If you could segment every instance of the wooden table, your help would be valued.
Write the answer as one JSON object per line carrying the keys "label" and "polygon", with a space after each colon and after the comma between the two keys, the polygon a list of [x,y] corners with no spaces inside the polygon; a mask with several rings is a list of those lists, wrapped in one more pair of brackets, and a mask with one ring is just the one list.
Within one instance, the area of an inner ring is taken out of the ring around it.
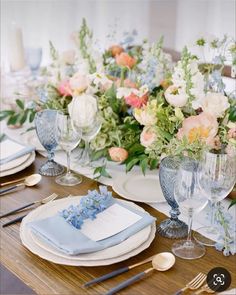
{"label": "wooden table", "polygon": [[[19,223],[5,228],[1,228],[1,263],[30,287],[38,294],[103,294],[109,289],[131,276],[151,266],[149,264],[141,266],[117,277],[96,285],[88,289],[84,289],[82,285],[95,277],[99,276],[123,266],[126,266],[140,261],[156,253],[164,251],[171,251],[173,240],[161,237],[157,235],[149,248],[138,255],[125,261],[110,266],[92,267],[78,267],[57,265],[42,259],[28,251],[21,243],[19,235]],[[217,251],[213,248],[207,248],[206,255],[202,258],[190,261],[177,258],[175,266],[170,270],[166,272],[154,272],[147,278],[123,290],[120,294],[153,294],[165,295],[172,294],[177,290],[181,288],[199,272],[207,273],[210,269],[220,266],[225,268],[231,273],[232,277],[231,287],[236,287],[236,256],[224,257],[222,253]],[[0,198],[1,212],[2,213],[26,203],[41,199],[46,196],[54,192],[63,197],[69,194],[80,195],[86,194],[88,189],[94,189],[98,188],[98,183],[84,177],[82,184],[74,187],[63,187],[55,183],[53,178],[47,177],[43,177],[42,182],[36,187],[26,189],[5,195]],[[45,159],[38,155],[34,164],[25,170],[15,175],[7,177],[1,179],[2,182],[11,180],[25,176],[37,172],[40,165]],[[144,209],[157,218],[157,223],[167,217],[147,205],[139,203]],[[13,216],[1,219],[1,224],[13,218]]]}

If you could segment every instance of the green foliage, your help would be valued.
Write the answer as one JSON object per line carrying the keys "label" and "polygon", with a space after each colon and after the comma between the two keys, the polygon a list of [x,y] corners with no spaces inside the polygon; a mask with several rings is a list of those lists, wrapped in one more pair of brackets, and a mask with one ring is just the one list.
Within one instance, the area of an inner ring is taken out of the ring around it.
{"label": "green foliage", "polygon": [[233,199],[230,204],[228,208],[228,209],[232,207],[234,205],[236,205],[236,199]]}
{"label": "green foliage", "polygon": [[105,166],[103,166],[95,168],[93,175],[94,175],[94,179],[98,179],[102,176],[104,177],[111,178],[111,176],[107,171]]}
{"label": "green foliage", "polygon": [[28,119],[30,123],[31,122],[32,122],[36,113],[36,110],[33,108],[26,108],[24,103],[25,102],[19,99],[16,99],[16,104],[18,107],[18,109],[14,110],[6,110],[0,111],[0,121],[7,119],[7,125],[23,125]]}
{"label": "green foliage", "polygon": [[229,116],[229,120],[233,122],[236,122],[236,105],[230,107]]}

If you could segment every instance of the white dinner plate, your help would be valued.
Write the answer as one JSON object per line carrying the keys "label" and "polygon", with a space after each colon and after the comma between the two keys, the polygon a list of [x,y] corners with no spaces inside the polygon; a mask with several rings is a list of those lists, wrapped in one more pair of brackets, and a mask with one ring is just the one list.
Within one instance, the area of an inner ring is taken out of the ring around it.
{"label": "white dinner plate", "polygon": [[28,160],[31,155],[31,153],[29,153],[27,154],[22,156],[8,162],[4,164],[0,165],[0,171],[3,172],[7,170],[15,168],[21,165],[27,160]]}
{"label": "white dinner plate", "polygon": [[31,152],[30,155],[27,160],[20,165],[14,168],[3,171],[0,171],[0,177],[9,176],[7,175],[12,175],[23,170],[29,166],[34,162],[35,158],[35,152]]}
{"label": "white dinner plate", "polygon": [[[149,246],[154,238],[156,229],[155,222],[153,225],[146,228],[117,245],[97,252],[86,254],[82,254],[75,256],[70,256],[62,253],[55,248],[50,246],[48,247],[44,241],[33,235],[30,229],[27,225],[28,222],[42,218],[42,213],[46,217],[51,216],[67,205],[71,204],[71,202],[75,197],[55,201],[39,207],[27,215],[22,221],[20,231],[20,235],[23,245],[29,249],[33,253],[45,259],[53,262],[59,264],[83,266],[95,266],[112,264],[121,261],[138,254]],[[136,205],[129,202],[129,205],[139,210],[144,210]],[[82,197],[77,197],[75,198],[79,199]],[[127,203],[125,200],[121,202]]]}
{"label": "white dinner plate", "polygon": [[150,174],[145,176],[141,174],[129,174],[117,177],[114,181],[112,187],[115,192],[124,198],[130,200],[140,202],[151,203],[155,203],[166,202],[161,189],[159,180],[158,173],[154,174]]}

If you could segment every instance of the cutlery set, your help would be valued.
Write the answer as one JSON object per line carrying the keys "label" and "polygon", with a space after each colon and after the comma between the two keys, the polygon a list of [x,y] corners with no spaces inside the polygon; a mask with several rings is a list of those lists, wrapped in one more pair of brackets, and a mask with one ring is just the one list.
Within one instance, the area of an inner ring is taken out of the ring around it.
{"label": "cutlery set", "polygon": [[[154,270],[162,271],[166,271],[170,269],[175,263],[175,256],[171,253],[167,252],[163,252],[150,257],[140,262],[126,267],[120,268],[116,270],[102,276],[94,279],[84,284],[84,287],[90,287],[96,283],[99,283],[111,278],[115,277],[123,273],[127,272],[131,269],[147,263],[152,262],[152,267],[145,270],[115,286],[106,293],[106,295],[112,295],[136,282],[141,279],[145,277],[145,275]],[[194,290],[198,290],[193,294],[197,295],[203,292],[211,293],[215,293],[215,291],[209,288],[208,284],[206,284],[201,288],[200,288],[203,284],[207,277],[204,273],[199,273],[199,274],[188,283],[187,283],[185,287],[176,292],[174,295],[178,295],[183,294],[184,291],[188,289],[193,291]]]}

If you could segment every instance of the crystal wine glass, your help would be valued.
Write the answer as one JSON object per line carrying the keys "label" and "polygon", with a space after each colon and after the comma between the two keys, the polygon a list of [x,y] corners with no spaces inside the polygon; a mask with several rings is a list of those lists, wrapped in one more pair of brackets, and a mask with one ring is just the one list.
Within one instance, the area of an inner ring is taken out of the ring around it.
{"label": "crystal wine glass", "polygon": [[[225,198],[232,190],[235,184],[236,178],[236,156],[232,157],[225,153],[213,152],[205,152],[201,164],[199,174],[199,182],[201,189],[202,193],[211,203],[211,225],[206,227],[200,227],[194,235],[195,239],[205,245],[210,246],[214,246],[215,242],[219,233],[215,225],[215,211],[217,203]],[[206,238],[208,235],[211,239]]]}
{"label": "crystal wine glass", "polygon": [[[80,160],[79,163],[82,166],[90,166],[91,164],[90,149],[90,142],[99,132],[101,128],[102,123],[98,108],[97,110],[93,117],[87,125],[82,125],[80,124],[81,120],[78,120],[78,116],[80,116],[80,113],[78,115],[77,109],[75,114],[72,113],[75,111],[75,108],[72,107],[72,112],[71,119],[72,117],[72,123],[74,128],[77,132],[81,133],[81,137],[84,141],[85,143],[85,147]],[[84,115],[82,114],[81,114],[82,117]]]}
{"label": "crystal wine glass", "polygon": [[56,136],[56,121],[57,111],[55,110],[51,110],[47,109],[36,113],[35,120],[35,122],[36,132],[40,142],[46,150],[48,154],[48,158],[47,162],[40,167],[39,172],[41,175],[50,176],[56,176],[64,172],[64,168],[53,160],[54,158],[54,153],[56,148],[58,144]]}
{"label": "crystal wine glass", "polygon": [[56,178],[56,182],[61,185],[69,186],[73,186],[78,184],[82,182],[82,180],[81,176],[73,172],[71,172],[70,167],[70,162],[71,152],[79,143],[81,139],[81,134],[76,131],[73,127],[71,121],[70,115],[66,115],[61,112],[57,112],[56,125],[56,134],[57,140],[59,144],[64,151],[66,151],[67,157],[67,171],[65,175],[59,176]]}
{"label": "crystal wine glass", "polygon": [[172,247],[173,253],[177,256],[184,259],[194,259],[202,257],[205,253],[205,248],[203,245],[192,239],[192,226],[193,218],[194,214],[198,213],[206,206],[207,202],[206,198],[201,194],[198,179],[198,162],[190,158],[185,157],[187,158],[183,158],[182,162],[178,171],[174,189],[175,197],[177,201],[182,212],[187,213],[189,221],[188,224],[188,235],[187,240],[183,240],[175,242]]}

